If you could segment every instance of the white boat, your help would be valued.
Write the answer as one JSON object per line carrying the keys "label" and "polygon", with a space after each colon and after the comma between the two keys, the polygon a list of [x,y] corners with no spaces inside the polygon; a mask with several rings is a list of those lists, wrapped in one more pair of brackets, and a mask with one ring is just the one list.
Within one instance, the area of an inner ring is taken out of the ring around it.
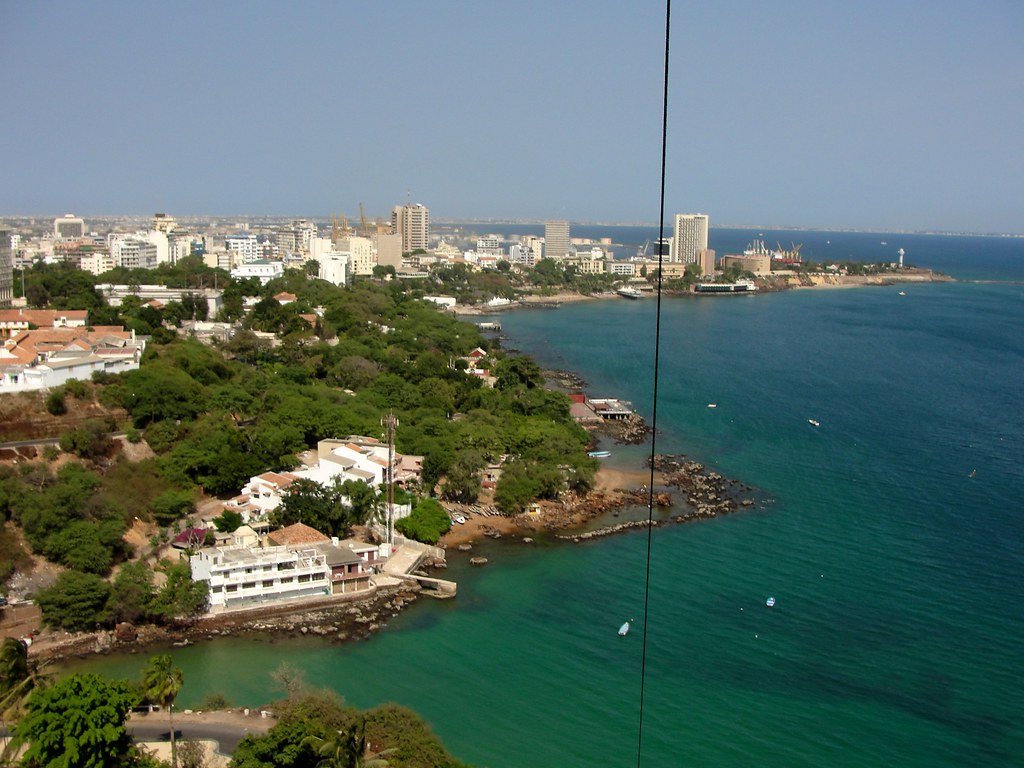
{"label": "white boat", "polygon": [[641,291],[637,289],[629,287],[624,287],[617,290],[616,292],[619,296],[630,299],[640,299],[644,297]]}
{"label": "white boat", "polygon": [[707,407],[711,409],[717,408],[717,404],[715,403],[708,403]]}
{"label": "white boat", "polygon": [[817,420],[813,419],[808,419],[808,423],[813,426],[816,427],[820,427],[820,423]]}
{"label": "white boat", "polygon": [[460,524],[464,524],[466,522],[466,518],[460,514],[454,514],[451,518],[453,522]]}
{"label": "white boat", "polygon": [[906,296],[906,292],[904,291],[899,291],[899,296]]}
{"label": "white boat", "polygon": [[623,625],[619,628],[618,633],[619,637],[625,636],[628,634],[630,627],[629,621],[623,623]]}
{"label": "white boat", "polygon": [[606,450],[600,450],[598,451],[594,451],[588,452],[588,456],[592,458],[606,458],[611,456],[611,452]]}
{"label": "white boat", "polygon": [[766,600],[766,606],[769,607],[773,607],[775,604],[775,599],[773,596],[769,596]]}

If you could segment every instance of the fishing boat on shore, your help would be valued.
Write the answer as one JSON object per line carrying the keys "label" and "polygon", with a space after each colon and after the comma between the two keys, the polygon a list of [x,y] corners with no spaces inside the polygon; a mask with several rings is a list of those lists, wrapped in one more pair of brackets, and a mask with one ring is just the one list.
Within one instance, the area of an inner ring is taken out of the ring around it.
{"label": "fishing boat on shore", "polygon": [[600,450],[588,452],[588,456],[592,458],[607,458],[611,456],[611,452],[606,450]]}

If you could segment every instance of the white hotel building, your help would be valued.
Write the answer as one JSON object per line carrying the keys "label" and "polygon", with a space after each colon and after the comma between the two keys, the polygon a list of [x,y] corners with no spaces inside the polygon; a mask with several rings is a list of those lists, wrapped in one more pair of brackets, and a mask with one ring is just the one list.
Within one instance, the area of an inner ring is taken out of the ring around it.
{"label": "white hotel building", "polygon": [[211,610],[239,603],[289,599],[306,596],[327,595],[331,593],[329,574],[325,555],[315,549],[292,549],[282,546],[254,549],[240,545],[202,549],[190,558],[192,578],[197,581],[208,581]]}

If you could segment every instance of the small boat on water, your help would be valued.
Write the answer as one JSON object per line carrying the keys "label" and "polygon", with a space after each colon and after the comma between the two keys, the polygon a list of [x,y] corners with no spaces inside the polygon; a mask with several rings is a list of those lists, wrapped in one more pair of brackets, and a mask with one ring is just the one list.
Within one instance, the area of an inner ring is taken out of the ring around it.
{"label": "small boat on water", "polygon": [[817,420],[813,419],[808,419],[808,423],[813,426],[816,427],[820,427],[820,423]]}
{"label": "small boat on water", "polygon": [[707,408],[712,409],[717,408],[717,404],[715,403],[708,403],[707,406]]}
{"label": "small boat on water", "polygon": [[775,604],[775,599],[773,596],[769,596],[766,600],[766,606],[769,607],[773,607]]}
{"label": "small boat on water", "polygon": [[628,621],[623,623],[623,625],[619,628],[618,633],[619,636],[622,637],[626,636],[629,633],[630,625]]}
{"label": "small boat on water", "polygon": [[611,456],[611,452],[606,450],[600,450],[588,452],[588,456],[592,458],[606,458]]}
{"label": "small boat on water", "polygon": [[619,296],[634,300],[643,298],[643,295],[641,291],[637,289],[629,287],[624,287],[617,290],[616,292]]}
{"label": "small boat on water", "polygon": [[899,291],[898,295],[901,296],[905,296],[907,295],[905,291]]}

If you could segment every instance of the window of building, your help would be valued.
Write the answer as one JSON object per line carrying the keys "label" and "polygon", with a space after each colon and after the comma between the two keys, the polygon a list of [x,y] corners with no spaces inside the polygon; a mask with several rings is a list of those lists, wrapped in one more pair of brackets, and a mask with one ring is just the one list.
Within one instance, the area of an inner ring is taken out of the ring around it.
{"label": "window of building", "polygon": [[282,585],[291,584],[294,582],[294,577],[286,577],[288,578],[283,578],[279,581]]}
{"label": "window of building", "polygon": [[236,592],[238,588],[238,584],[229,584],[225,586],[225,591],[230,593],[231,592]]}
{"label": "window of building", "polygon": [[302,574],[298,576],[298,583],[308,583],[311,579],[310,574]]}
{"label": "window of building", "polygon": [[242,584],[242,589],[251,589],[255,587],[255,582],[247,582]]}
{"label": "window of building", "polygon": [[271,580],[264,580],[261,585],[265,588],[269,588],[274,586],[274,582],[271,578]]}

